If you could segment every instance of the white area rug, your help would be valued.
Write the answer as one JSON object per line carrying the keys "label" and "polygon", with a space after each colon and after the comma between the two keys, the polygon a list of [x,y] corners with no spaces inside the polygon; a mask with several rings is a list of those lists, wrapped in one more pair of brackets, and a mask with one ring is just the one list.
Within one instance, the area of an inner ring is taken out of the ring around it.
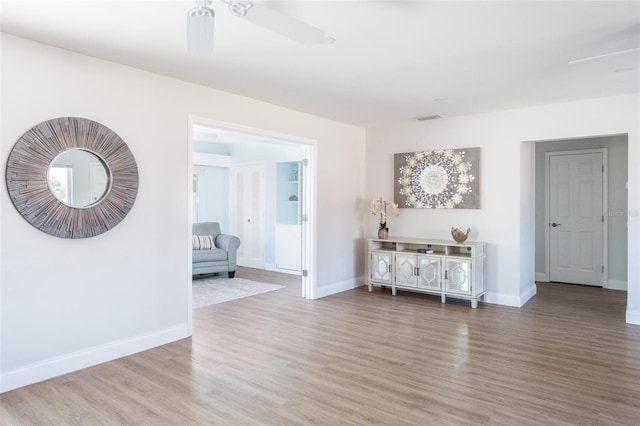
{"label": "white area rug", "polygon": [[204,279],[192,280],[193,296],[192,305],[193,309],[260,294],[285,288],[285,286],[253,281],[241,278],[231,278],[216,277]]}

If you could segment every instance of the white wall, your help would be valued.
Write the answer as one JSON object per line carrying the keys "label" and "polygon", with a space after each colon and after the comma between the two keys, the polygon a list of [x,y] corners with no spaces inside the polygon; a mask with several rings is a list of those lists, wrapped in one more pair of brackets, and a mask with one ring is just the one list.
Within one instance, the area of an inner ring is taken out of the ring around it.
{"label": "white wall", "polygon": [[[366,167],[367,171],[366,193],[368,201],[375,196],[393,197],[393,153],[446,148],[481,147],[481,210],[436,210],[402,209],[400,216],[390,220],[391,235],[400,236],[417,236],[450,239],[450,226],[471,227],[471,240],[488,242],[488,302],[520,306],[535,293],[534,278],[535,241],[534,234],[534,144],[526,142],[617,134],[628,134],[629,189],[628,200],[629,217],[628,244],[629,266],[640,263],[640,173],[636,163],[640,155],[640,97],[636,94],[451,118],[423,122],[409,121],[367,129]],[[637,268],[629,268],[627,321],[640,325],[640,279]],[[376,227],[376,219],[369,214],[365,234],[373,236]]]}
{"label": "white wall", "polygon": [[[129,215],[117,227],[102,235],[84,240],[57,239],[34,229],[16,212],[5,189],[1,191],[0,266],[2,391],[132,353],[191,335],[188,303],[191,267],[188,263],[190,219],[188,215],[190,192],[188,127],[190,115],[316,140],[318,153],[317,184],[318,203],[315,218],[317,233],[315,281],[320,295],[354,285],[361,269],[362,248],[355,242],[362,219],[352,204],[364,194],[364,166],[360,160],[364,155],[364,129],[351,126],[77,54],[2,34],[1,65],[1,130],[0,163],[5,164],[13,144],[29,128],[48,119],[64,116],[85,117],[102,123],[120,135],[136,157],[140,178],[139,195]],[[348,232],[333,226],[341,223]]]}

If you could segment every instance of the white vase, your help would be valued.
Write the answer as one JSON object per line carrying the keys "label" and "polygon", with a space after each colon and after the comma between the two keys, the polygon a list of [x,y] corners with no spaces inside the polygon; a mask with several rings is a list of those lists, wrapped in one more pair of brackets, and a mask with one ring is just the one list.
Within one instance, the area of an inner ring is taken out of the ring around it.
{"label": "white vase", "polygon": [[378,238],[381,239],[387,239],[388,237],[389,229],[387,228],[379,228],[378,231]]}

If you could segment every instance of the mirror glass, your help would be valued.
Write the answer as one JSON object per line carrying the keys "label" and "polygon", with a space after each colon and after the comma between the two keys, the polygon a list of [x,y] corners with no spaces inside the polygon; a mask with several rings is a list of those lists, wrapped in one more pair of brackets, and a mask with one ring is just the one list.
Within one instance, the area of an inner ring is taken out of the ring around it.
{"label": "mirror glass", "polygon": [[48,169],[48,185],[54,196],[66,205],[77,208],[89,207],[98,203],[107,195],[110,184],[110,173],[104,161],[94,153],[81,149],[70,149],[55,157]]}

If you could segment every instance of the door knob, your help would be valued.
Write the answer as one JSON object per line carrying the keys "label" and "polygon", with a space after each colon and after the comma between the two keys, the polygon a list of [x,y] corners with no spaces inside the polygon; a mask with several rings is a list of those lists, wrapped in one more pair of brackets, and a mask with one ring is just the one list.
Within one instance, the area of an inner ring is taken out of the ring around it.
{"label": "door knob", "polygon": [[550,225],[555,228],[556,227],[561,226],[561,224],[557,223],[555,223],[555,222]]}

